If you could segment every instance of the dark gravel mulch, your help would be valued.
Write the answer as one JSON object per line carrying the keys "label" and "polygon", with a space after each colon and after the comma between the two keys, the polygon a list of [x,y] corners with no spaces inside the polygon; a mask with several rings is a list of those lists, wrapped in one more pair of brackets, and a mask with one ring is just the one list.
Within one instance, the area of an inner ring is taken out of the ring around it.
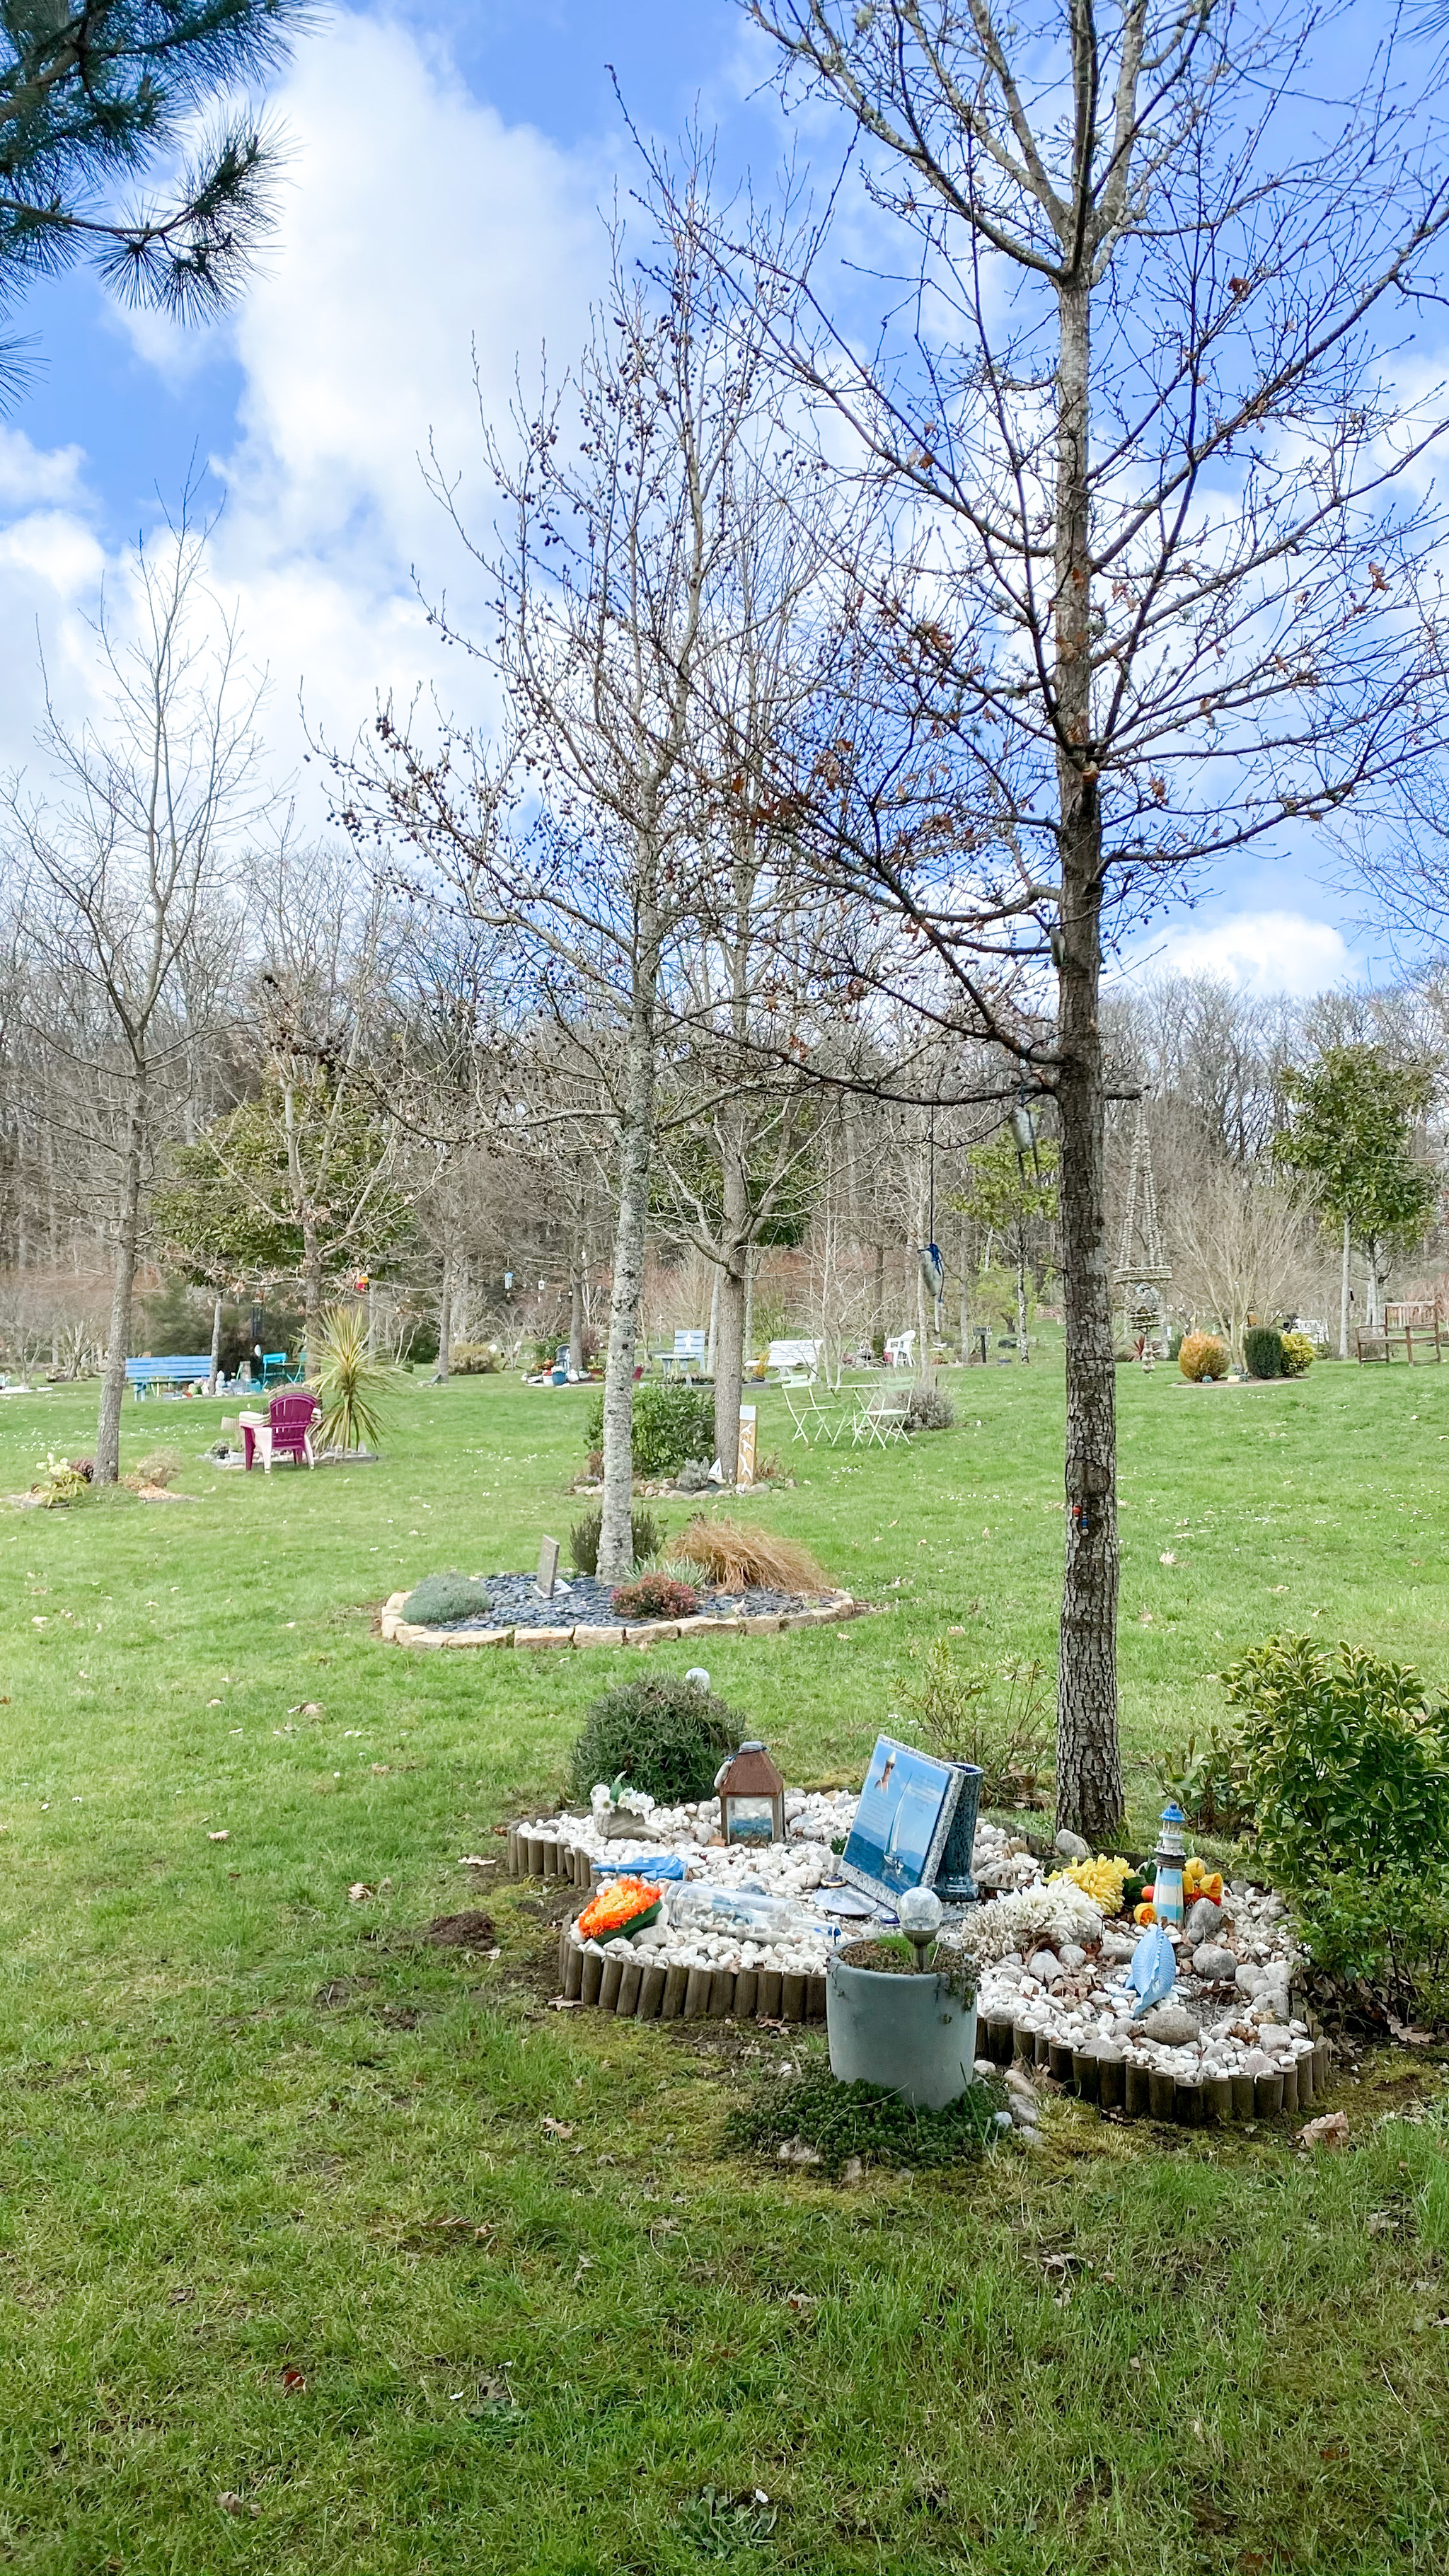
{"label": "dark gravel mulch", "polygon": [[[492,1615],[438,1624],[457,1632],[495,1627],[611,1626],[619,1624],[619,1615],[612,1607],[613,1586],[596,1577],[577,1575],[570,1579],[566,1591],[561,1583],[551,1600],[540,1597],[533,1574],[504,1574],[485,1576],[493,1604]],[[808,1607],[807,1596],[754,1587],[738,1593],[700,1589],[699,1612],[712,1616],[779,1615]]]}

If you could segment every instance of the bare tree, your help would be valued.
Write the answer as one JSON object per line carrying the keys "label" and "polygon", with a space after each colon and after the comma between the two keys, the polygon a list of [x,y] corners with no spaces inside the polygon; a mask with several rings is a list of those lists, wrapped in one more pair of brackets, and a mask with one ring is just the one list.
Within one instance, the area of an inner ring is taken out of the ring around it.
{"label": "bare tree", "polygon": [[[1392,496],[1402,470],[1441,426],[1401,408],[1375,342],[1440,274],[1449,182],[1416,100],[1395,85],[1390,34],[1350,99],[1304,109],[1304,69],[1334,21],[1313,3],[1248,17],[1172,0],[1036,0],[1009,20],[979,0],[750,0],[751,14],[782,49],[785,79],[838,104],[861,148],[866,189],[891,239],[885,320],[862,334],[857,261],[837,320],[816,287],[812,324],[774,335],[790,372],[898,497],[902,558],[887,586],[862,586],[861,630],[877,657],[816,763],[811,832],[826,883],[892,906],[906,928],[892,988],[923,1011],[995,1039],[1058,1108],[1067,1383],[1066,1540],[1058,1704],[1058,1816],[1093,1837],[1112,1832],[1123,1804],[1116,1715],[1117,1514],[1100,989],[1104,948],[1189,868],[1342,812],[1375,810],[1423,742],[1414,599],[1430,519]],[[1055,1025],[1042,1022],[1046,973],[1056,980]]]}
{"label": "bare tree", "polygon": [[[35,892],[29,930],[64,1006],[48,1042],[90,1081],[110,1119],[110,1132],[95,1134],[106,1172],[106,1217],[112,1244],[110,1319],[97,1434],[95,1478],[113,1484],[119,1473],[119,1428],[158,1087],[184,1063],[196,1038],[179,1011],[186,965],[199,951],[206,908],[222,881],[233,835],[251,829],[265,800],[257,779],[257,711],[263,683],[242,661],[237,627],[203,586],[203,561],[208,532],[184,507],[164,539],[138,549],[134,641],[123,641],[107,615],[97,631],[111,702],[107,725],[72,728],[51,704],[41,744],[61,783],[64,801],[34,800],[13,780],[4,798]],[[211,987],[193,978],[193,1003],[208,1010]],[[61,1090],[52,1114],[73,1114],[74,1093]]]}

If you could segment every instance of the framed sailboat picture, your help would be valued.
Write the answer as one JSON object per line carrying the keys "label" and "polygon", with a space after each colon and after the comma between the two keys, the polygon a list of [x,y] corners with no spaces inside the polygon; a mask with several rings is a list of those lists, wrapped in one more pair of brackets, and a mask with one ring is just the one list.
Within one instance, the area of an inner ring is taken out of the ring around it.
{"label": "framed sailboat picture", "polygon": [[844,1878],[867,1892],[892,1902],[909,1889],[933,1885],[939,1873],[964,1782],[962,1767],[937,1759],[884,1735],[878,1738],[869,1763],[856,1817],[839,1865]]}

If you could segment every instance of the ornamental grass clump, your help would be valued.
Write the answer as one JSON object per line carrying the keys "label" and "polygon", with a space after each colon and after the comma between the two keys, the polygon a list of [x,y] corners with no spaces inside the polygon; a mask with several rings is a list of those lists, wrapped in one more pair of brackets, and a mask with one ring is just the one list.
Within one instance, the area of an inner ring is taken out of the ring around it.
{"label": "ornamental grass clump", "polygon": [[809,1551],[796,1543],[725,1516],[699,1517],[692,1519],[675,1545],[675,1555],[698,1566],[714,1585],[731,1592],[753,1589],[777,1590],[791,1595],[825,1591],[828,1579]]}
{"label": "ornamental grass clump", "polygon": [[1178,1365],[1185,1379],[1193,1383],[1224,1379],[1228,1373],[1229,1355],[1226,1345],[1218,1336],[1203,1332],[1192,1332],[1184,1337],[1178,1352]]}
{"label": "ornamental grass clump", "polygon": [[[592,1577],[596,1575],[602,1524],[602,1509],[594,1508],[573,1525],[570,1532],[570,1561],[576,1573]],[[658,1556],[666,1538],[666,1530],[647,1509],[637,1508],[631,1513],[631,1537],[634,1565],[645,1565]]]}
{"label": "ornamental grass clump", "polygon": [[709,1797],[723,1754],[734,1750],[750,1731],[749,1721],[711,1693],[674,1676],[650,1674],[608,1691],[591,1705],[569,1761],[569,1793],[585,1807],[595,1784],[621,1779],[666,1806]]}

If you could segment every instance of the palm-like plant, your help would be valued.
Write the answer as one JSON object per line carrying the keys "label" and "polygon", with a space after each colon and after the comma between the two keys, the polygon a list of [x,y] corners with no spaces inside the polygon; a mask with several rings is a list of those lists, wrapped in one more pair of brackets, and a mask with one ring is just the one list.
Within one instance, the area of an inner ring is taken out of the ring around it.
{"label": "palm-like plant", "polygon": [[369,1350],[366,1318],[358,1308],[332,1307],[323,1313],[309,1372],[322,1408],[320,1439],[323,1446],[346,1450],[379,1445],[385,1400],[396,1386],[396,1371]]}

